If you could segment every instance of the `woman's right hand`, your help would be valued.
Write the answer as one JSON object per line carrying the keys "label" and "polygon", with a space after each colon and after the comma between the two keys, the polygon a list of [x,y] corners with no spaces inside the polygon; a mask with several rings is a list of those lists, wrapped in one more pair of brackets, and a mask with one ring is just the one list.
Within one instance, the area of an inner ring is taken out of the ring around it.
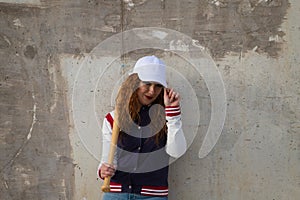
{"label": "woman's right hand", "polygon": [[107,163],[103,163],[100,168],[100,174],[101,178],[105,179],[104,178],[113,176],[116,170],[114,166]]}

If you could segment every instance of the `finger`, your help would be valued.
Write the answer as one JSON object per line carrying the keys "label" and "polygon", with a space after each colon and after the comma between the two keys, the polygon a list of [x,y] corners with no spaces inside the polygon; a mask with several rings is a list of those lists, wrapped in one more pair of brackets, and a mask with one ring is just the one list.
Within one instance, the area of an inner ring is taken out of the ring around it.
{"label": "finger", "polygon": [[175,101],[176,100],[179,99],[179,93],[176,92],[174,96]]}
{"label": "finger", "polygon": [[103,172],[106,173],[104,174],[111,176],[115,173],[113,170],[108,170]]}
{"label": "finger", "polygon": [[177,93],[175,92],[173,92],[171,98],[170,99],[172,103],[174,100],[176,100],[176,97]]}
{"label": "finger", "polygon": [[102,164],[107,168],[115,169],[115,166],[111,164],[105,163]]}
{"label": "finger", "polygon": [[171,103],[170,102],[170,94],[171,90],[169,88],[165,88],[164,97],[164,102],[167,104]]}
{"label": "finger", "polygon": [[107,170],[103,169],[101,172],[101,176],[103,177],[112,176],[116,173],[115,172],[109,168]]}
{"label": "finger", "polygon": [[101,172],[101,177],[105,178],[106,177],[110,177],[114,176],[114,173],[104,172],[102,174]]}
{"label": "finger", "polygon": [[178,100],[180,97],[179,93],[176,93],[175,100]]}
{"label": "finger", "polygon": [[112,165],[110,165],[106,163],[104,163],[101,168],[101,172],[103,172],[100,174],[104,173],[102,174],[106,176],[108,175],[110,176],[114,174],[116,170],[116,168]]}
{"label": "finger", "polygon": [[170,90],[169,88],[164,88],[164,96],[167,97],[168,97]]}
{"label": "finger", "polygon": [[170,89],[169,94],[168,95],[170,99],[174,91],[173,89],[174,88]]}
{"label": "finger", "polygon": [[115,170],[111,168],[106,168],[108,169],[104,169],[104,173],[109,173],[110,174],[115,172]]}
{"label": "finger", "polygon": [[173,93],[170,97],[170,101],[172,104],[173,101],[173,97],[174,99]]}

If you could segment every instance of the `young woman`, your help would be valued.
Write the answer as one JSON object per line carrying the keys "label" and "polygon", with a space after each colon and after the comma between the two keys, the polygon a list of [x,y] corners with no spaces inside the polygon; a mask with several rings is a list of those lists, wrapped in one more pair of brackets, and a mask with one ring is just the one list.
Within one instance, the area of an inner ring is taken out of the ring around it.
{"label": "young woman", "polygon": [[[180,95],[172,89],[167,88],[165,70],[166,66],[161,60],[154,56],[146,56],[139,59],[136,63],[133,71],[120,87],[116,100],[116,105],[115,110],[107,114],[104,120],[102,129],[103,139],[103,145],[102,156],[98,171],[99,178],[111,177],[110,188],[110,192],[104,194],[103,199],[108,200],[116,199],[121,200],[133,199],[164,200],[168,198],[168,166],[170,157],[177,158],[184,154],[187,147],[185,138],[182,129],[180,105]],[[118,116],[117,121],[120,130],[114,162],[114,166],[107,163],[112,131],[114,116]]]}

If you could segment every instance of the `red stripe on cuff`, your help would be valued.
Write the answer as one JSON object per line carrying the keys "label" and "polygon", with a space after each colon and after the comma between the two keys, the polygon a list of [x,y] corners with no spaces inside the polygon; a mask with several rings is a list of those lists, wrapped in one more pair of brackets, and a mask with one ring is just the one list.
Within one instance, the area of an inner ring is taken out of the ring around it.
{"label": "red stripe on cuff", "polygon": [[171,116],[176,116],[181,114],[180,106],[166,106],[165,109],[166,116],[173,117]]}
{"label": "red stripe on cuff", "polygon": [[111,126],[112,129],[113,127],[113,123],[114,121],[110,113],[109,113],[104,117],[107,119]]}
{"label": "red stripe on cuff", "polygon": [[181,114],[181,112],[177,112],[175,113],[166,113],[166,116],[170,117],[177,116]]}
{"label": "red stripe on cuff", "polygon": [[179,104],[178,106],[165,106],[165,108],[180,108]]}

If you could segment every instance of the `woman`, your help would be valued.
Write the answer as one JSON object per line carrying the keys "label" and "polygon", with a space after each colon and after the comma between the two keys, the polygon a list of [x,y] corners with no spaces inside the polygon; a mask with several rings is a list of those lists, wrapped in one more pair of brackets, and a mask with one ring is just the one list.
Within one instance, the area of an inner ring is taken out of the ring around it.
{"label": "woman", "polygon": [[[154,56],[146,56],[139,59],[136,63],[132,74],[124,81],[119,90],[116,100],[116,106],[115,110],[107,114],[104,120],[102,129],[103,141],[102,159],[98,169],[98,174],[100,178],[111,177],[110,188],[110,192],[104,194],[103,200],[120,199],[118,200],[132,199],[165,200],[168,196],[168,165],[170,157],[177,158],[184,154],[186,150],[186,141],[182,129],[180,106],[180,95],[172,89],[167,88],[165,72],[166,66],[161,60]],[[114,162],[114,166],[107,163],[114,116],[118,116],[117,120],[120,130]]]}

